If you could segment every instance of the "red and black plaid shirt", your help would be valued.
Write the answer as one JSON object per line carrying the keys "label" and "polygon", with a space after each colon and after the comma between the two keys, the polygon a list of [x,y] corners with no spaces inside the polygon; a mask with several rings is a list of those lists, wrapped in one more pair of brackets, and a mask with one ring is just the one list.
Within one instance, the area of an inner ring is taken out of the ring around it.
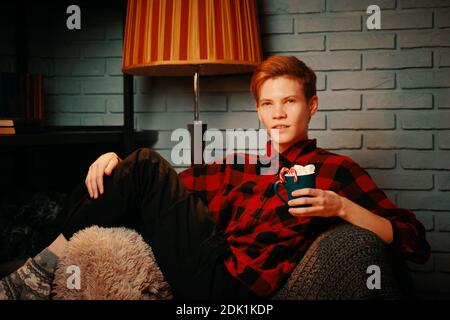
{"label": "red and black plaid shirt", "polygon": [[[225,264],[230,273],[262,297],[269,297],[282,286],[317,236],[333,223],[337,222],[339,218],[327,218],[317,217],[309,218],[295,217],[288,212],[288,207],[273,193],[273,184],[278,178],[276,174],[264,175],[259,174],[260,164],[250,164],[250,154],[235,154],[234,157],[245,157],[245,166],[235,158],[234,164],[216,163],[192,167],[178,174],[183,184],[202,198],[215,218],[220,229],[225,235],[232,254],[226,259]],[[334,191],[371,211],[390,220],[394,231],[394,239],[392,244],[406,259],[423,264],[429,258],[430,248],[426,240],[424,227],[410,210],[397,208],[376,185],[365,170],[349,157],[335,154],[323,149],[316,147],[316,139],[302,141],[292,146],[279,156],[279,167],[290,167],[296,164],[304,165],[314,164],[316,168],[316,188]],[[285,188],[280,187],[279,192],[287,199]]]}

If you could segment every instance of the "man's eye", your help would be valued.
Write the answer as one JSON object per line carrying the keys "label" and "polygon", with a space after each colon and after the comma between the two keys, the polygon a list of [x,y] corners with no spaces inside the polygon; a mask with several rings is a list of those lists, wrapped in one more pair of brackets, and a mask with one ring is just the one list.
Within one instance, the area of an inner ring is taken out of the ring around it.
{"label": "man's eye", "polygon": [[295,103],[295,99],[290,99],[289,98],[288,103]]}
{"label": "man's eye", "polygon": [[264,107],[267,107],[271,105],[272,104],[265,102],[267,103],[262,103],[263,108]]}

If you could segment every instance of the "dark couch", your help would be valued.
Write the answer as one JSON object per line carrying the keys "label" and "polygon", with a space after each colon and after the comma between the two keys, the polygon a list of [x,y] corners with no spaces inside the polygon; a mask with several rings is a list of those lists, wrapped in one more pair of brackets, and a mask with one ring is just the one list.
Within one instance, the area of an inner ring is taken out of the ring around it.
{"label": "dark couch", "polygon": [[[312,299],[316,300],[327,299],[392,299],[415,298],[410,273],[405,262],[373,233],[367,230],[345,223],[339,223],[324,231],[313,243],[284,286],[273,298],[278,299]],[[50,242],[49,235],[54,233],[54,221],[64,202],[66,196],[55,192],[45,193],[16,195],[15,197],[4,198],[0,204],[0,224],[1,228],[0,255],[0,276],[5,276],[19,267],[27,257],[36,255],[41,250]],[[367,280],[371,274],[367,274],[367,268],[372,265],[379,266],[381,273],[381,289],[368,289]]]}

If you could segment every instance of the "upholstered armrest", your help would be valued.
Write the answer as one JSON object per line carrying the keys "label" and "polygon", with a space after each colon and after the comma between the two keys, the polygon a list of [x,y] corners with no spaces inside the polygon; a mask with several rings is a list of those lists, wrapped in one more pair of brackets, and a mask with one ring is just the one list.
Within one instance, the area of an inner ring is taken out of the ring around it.
{"label": "upholstered armrest", "polygon": [[[342,223],[332,227],[324,232],[315,240],[286,283],[274,297],[274,299],[400,299],[405,297],[402,293],[401,287],[406,284],[401,285],[396,274],[398,266],[398,260],[393,259],[392,254],[385,244],[372,232],[346,223]],[[381,289],[368,289],[367,280],[374,272],[367,273],[370,265],[379,266]],[[408,272],[407,269],[400,272]]]}

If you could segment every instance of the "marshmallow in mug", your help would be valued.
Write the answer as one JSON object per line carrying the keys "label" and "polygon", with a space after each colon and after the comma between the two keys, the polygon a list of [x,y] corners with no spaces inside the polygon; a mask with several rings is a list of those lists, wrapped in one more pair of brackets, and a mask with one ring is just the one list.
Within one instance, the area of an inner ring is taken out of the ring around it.
{"label": "marshmallow in mug", "polygon": [[[315,172],[315,166],[312,164],[310,164],[305,166],[299,165],[294,165],[293,168],[295,169],[297,176],[300,176],[314,174]],[[293,174],[289,173],[287,173],[286,176],[293,176]]]}

